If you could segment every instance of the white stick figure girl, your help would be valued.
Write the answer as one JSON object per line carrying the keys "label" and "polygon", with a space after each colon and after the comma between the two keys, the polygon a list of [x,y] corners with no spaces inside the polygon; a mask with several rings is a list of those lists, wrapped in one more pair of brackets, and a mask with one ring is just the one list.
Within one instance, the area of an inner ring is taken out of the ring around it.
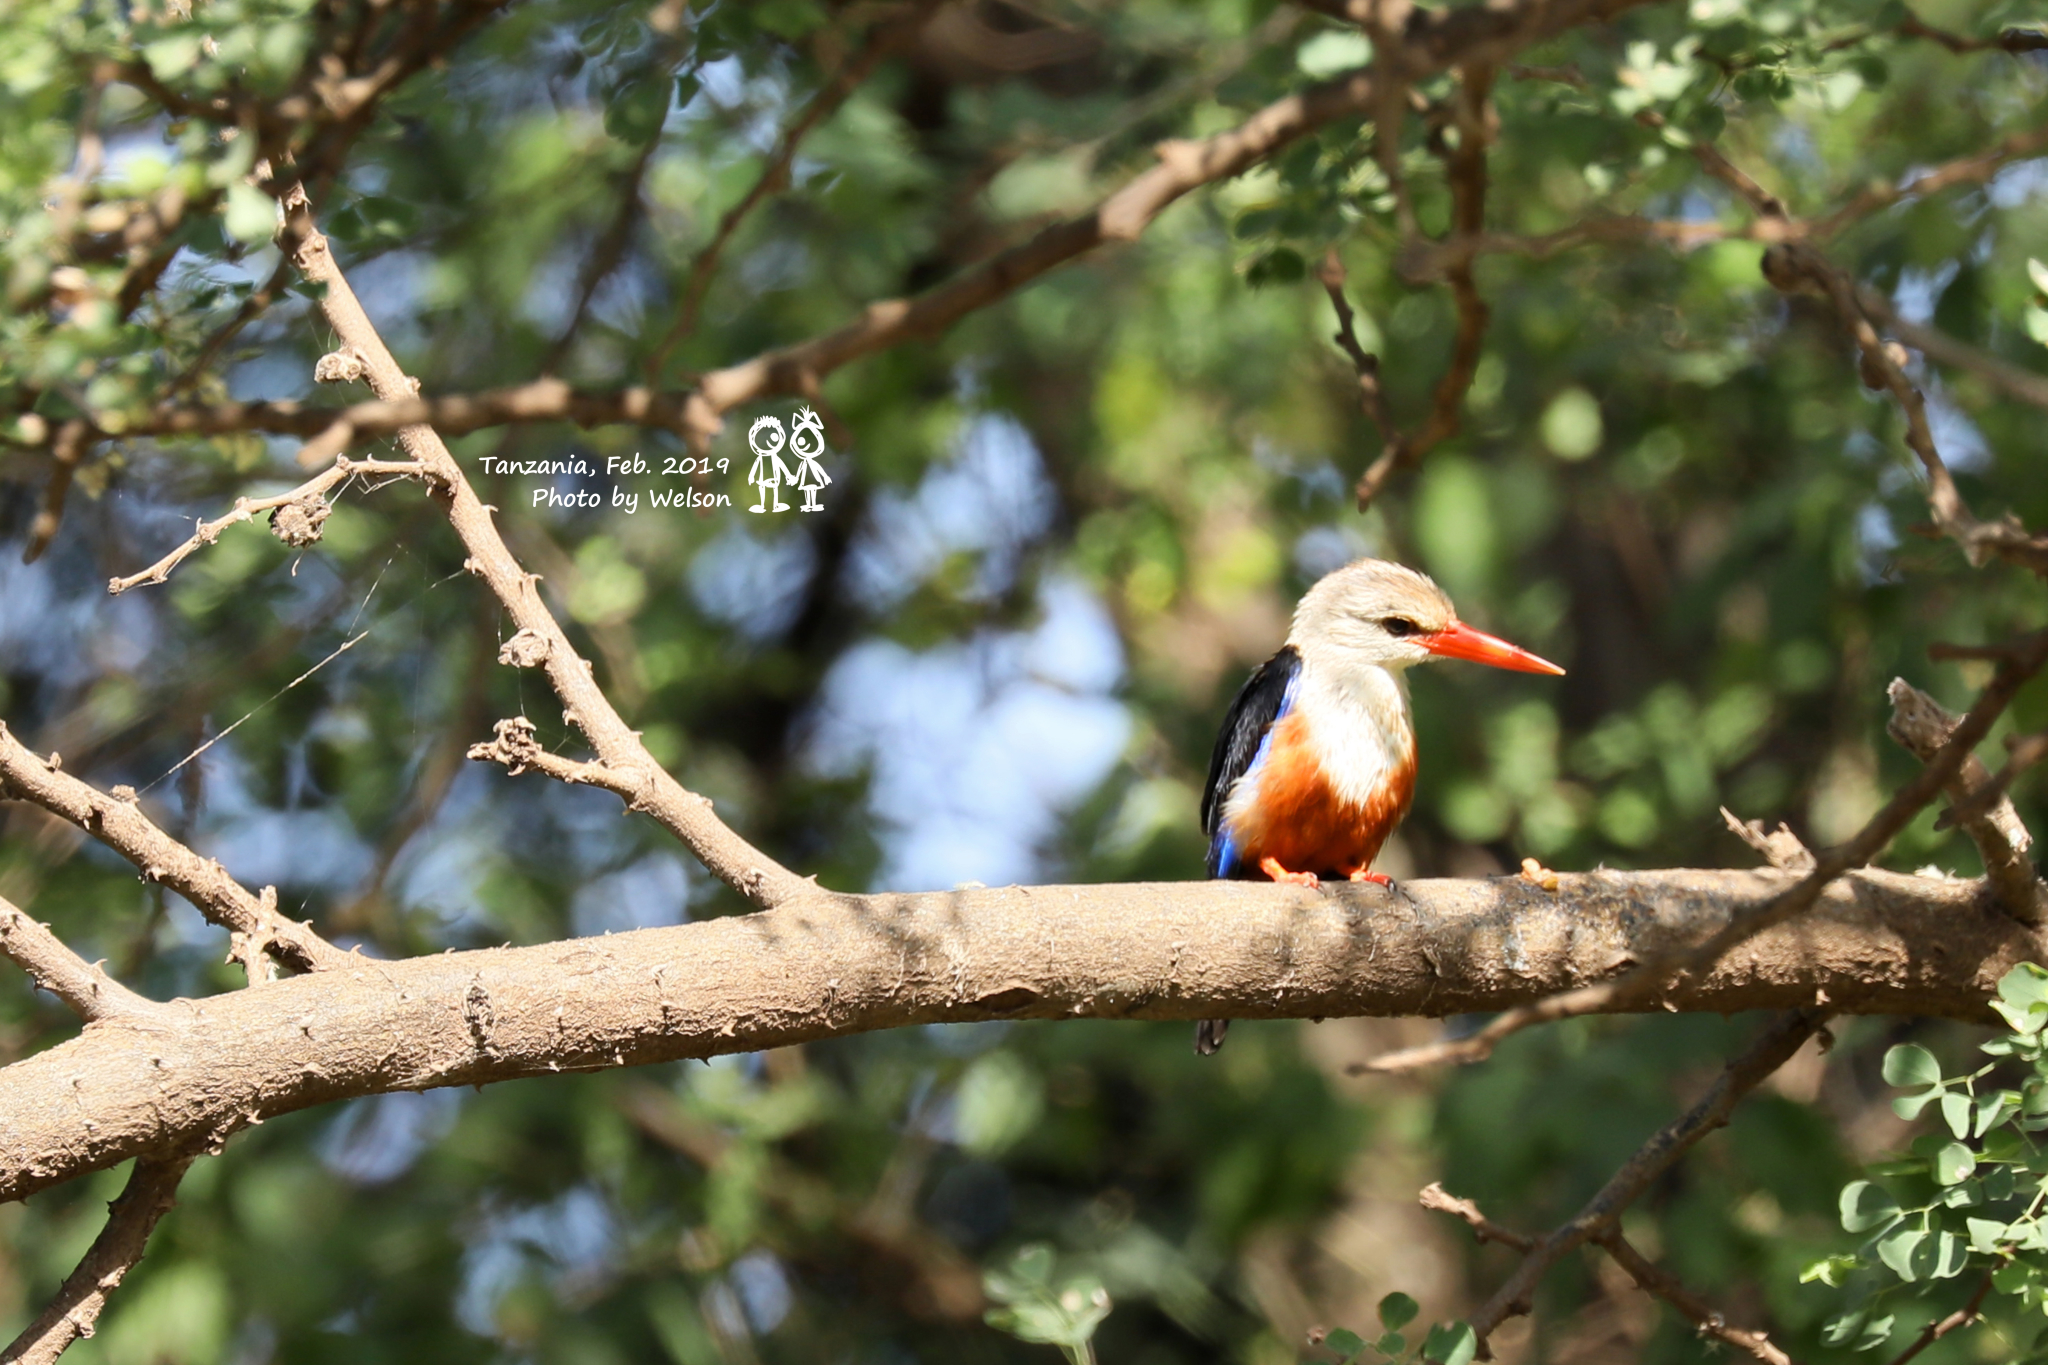
{"label": "white stick figure girl", "polygon": [[793,430],[788,440],[790,450],[800,462],[792,482],[804,493],[805,501],[800,511],[809,512],[823,510],[817,499],[818,492],[833,481],[818,461],[825,448],[823,421],[808,406],[800,408],[793,421]]}
{"label": "white stick figure girl", "polygon": [[754,422],[748,433],[748,445],[756,456],[747,480],[758,489],[757,505],[747,510],[755,514],[772,510],[766,505],[772,493],[775,513],[790,509],[780,498],[780,486],[786,481],[794,483],[797,476],[778,458],[786,439],[780,420],[772,416],[763,416]]}

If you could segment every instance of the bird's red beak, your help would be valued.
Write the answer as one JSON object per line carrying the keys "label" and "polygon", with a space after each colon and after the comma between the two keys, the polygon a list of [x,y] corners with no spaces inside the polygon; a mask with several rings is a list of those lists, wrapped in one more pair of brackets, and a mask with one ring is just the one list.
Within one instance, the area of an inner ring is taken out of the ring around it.
{"label": "bird's red beak", "polygon": [[1432,653],[1444,657],[1466,660],[1510,670],[1563,676],[1566,670],[1517,646],[1461,623],[1454,623],[1446,629],[1419,637],[1417,643]]}

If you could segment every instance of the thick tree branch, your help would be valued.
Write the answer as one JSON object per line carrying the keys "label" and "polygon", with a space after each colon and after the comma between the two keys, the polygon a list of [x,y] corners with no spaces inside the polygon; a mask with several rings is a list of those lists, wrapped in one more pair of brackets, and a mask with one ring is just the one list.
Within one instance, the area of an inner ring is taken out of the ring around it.
{"label": "thick tree branch", "polygon": [[97,965],[84,961],[43,924],[0,897],[0,952],[28,972],[34,985],[55,995],[89,1024],[106,1018],[147,1016],[160,1008],[115,980]]}
{"label": "thick tree branch", "polygon": [[1826,1011],[1799,1008],[1778,1015],[1743,1054],[1732,1061],[1695,1106],[1654,1135],[1573,1218],[1540,1240],[1504,1284],[1469,1321],[1481,1341],[1481,1357],[1487,1356],[1485,1341],[1508,1318],[1529,1312],[1536,1283],[1566,1254],[1617,1229],[1620,1214],[1707,1133],[1725,1124],[1736,1103],[1788,1060],[1827,1019]]}
{"label": "thick tree branch", "polygon": [[139,1160],[122,1194],[110,1205],[108,1221],[72,1275],[68,1277],[51,1303],[0,1355],[0,1365],[50,1365],[77,1339],[92,1336],[109,1295],[143,1257],[149,1237],[160,1220],[173,1206],[177,1187],[194,1156],[186,1154]]}
{"label": "thick tree branch", "polygon": [[[1555,892],[1520,877],[1307,890],[1232,882],[978,889],[914,895],[843,896],[809,887],[771,911],[599,938],[390,961],[353,957],[340,969],[171,1006],[146,1025],[115,1019],[0,1071],[0,1200],[19,1198],[132,1156],[225,1137],[250,1121],[362,1095],[749,1051],[859,1032],[954,1020],[1082,1017],[1164,1019],[1442,1015],[1513,1007],[1673,957],[1772,906],[1792,879],[1774,870],[1560,873]],[[2048,950],[2041,936],[1985,903],[1971,884],[1867,870],[1830,882],[1809,914],[1751,937],[1742,951],[1675,982],[1656,1000],[1611,997],[1609,1008],[1715,1011],[1795,1008],[1824,998],[1835,1011],[1981,1018],[2003,972]]]}
{"label": "thick tree branch", "polygon": [[182,895],[211,920],[250,940],[258,951],[268,949],[297,970],[314,971],[353,960],[305,925],[277,915],[273,891],[259,897],[240,885],[213,859],[204,858],[151,823],[130,791],[118,787],[112,796],[62,771],[54,754],[48,762],[30,751],[0,721],[0,796],[27,800],[67,820],[113,849],[140,869],[145,880],[161,883]]}
{"label": "thick tree branch", "polygon": [[[399,430],[399,441],[414,461],[423,466],[468,556],[466,567],[485,581],[516,625],[524,644],[517,666],[542,668],[564,706],[564,719],[586,735],[632,809],[646,811],[691,849],[707,868],[759,905],[770,906],[801,891],[806,884],[713,816],[708,800],[686,790],[655,761],[596,684],[590,664],[580,657],[536,589],[534,579],[513,558],[493,520],[438,433],[432,426],[410,425]],[[308,279],[326,287],[320,303],[325,317],[361,364],[372,390],[387,402],[411,398],[417,387],[392,356],[340,270],[326,239],[313,223],[303,195],[287,195],[284,235],[288,253]]]}
{"label": "thick tree branch", "polygon": [[1475,1035],[1395,1052],[1352,1067],[1353,1073],[1405,1071],[1431,1065],[1483,1061],[1504,1038],[1527,1028],[1583,1014],[1642,1008],[1687,976],[1715,966],[1746,941],[1804,914],[1824,896],[1831,881],[1876,856],[1954,777],[2023,684],[2048,663],[2048,629],[2005,651],[1996,675],[1938,752],[1849,840],[1817,855],[1812,871],[1753,912],[1728,923],[1707,940],[1659,958],[1645,959],[1625,976],[1503,1012]]}

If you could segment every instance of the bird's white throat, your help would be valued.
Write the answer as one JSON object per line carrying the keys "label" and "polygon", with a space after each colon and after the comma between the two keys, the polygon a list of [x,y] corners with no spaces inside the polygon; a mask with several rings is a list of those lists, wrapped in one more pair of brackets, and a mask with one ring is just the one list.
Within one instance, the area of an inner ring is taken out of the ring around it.
{"label": "bird's white throat", "polygon": [[1296,690],[1295,707],[1302,714],[1312,747],[1339,799],[1348,804],[1375,805],[1397,771],[1411,767],[1415,760],[1415,740],[1406,681],[1402,671],[1348,662],[1339,665],[1306,656]]}

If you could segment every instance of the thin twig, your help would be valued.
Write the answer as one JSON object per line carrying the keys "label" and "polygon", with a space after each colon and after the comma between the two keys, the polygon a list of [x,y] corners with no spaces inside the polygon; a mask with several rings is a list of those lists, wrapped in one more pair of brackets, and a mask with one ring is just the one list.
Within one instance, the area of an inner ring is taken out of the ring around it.
{"label": "thin twig", "polygon": [[[191,537],[149,567],[137,573],[111,579],[107,590],[116,596],[141,584],[163,584],[177,565],[201,547],[215,543],[223,531],[263,513],[295,507],[309,510],[309,514],[324,520],[326,493],[358,475],[429,479],[429,470],[417,461],[351,460],[344,456],[322,473],[287,492],[263,498],[237,498],[233,510],[211,521],[200,522]],[[310,528],[317,534],[318,521]]]}
{"label": "thin twig", "polygon": [[194,1158],[192,1154],[139,1159],[122,1194],[110,1204],[108,1221],[79,1264],[47,1306],[0,1355],[0,1365],[51,1365],[75,1340],[92,1335],[109,1296],[143,1257],[151,1232],[174,1204],[177,1186]]}
{"label": "thin twig", "polygon": [[[1790,1358],[1768,1341],[1767,1334],[1731,1327],[1724,1316],[1683,1285],[1674,1275],[1652,1263],[1621,1234],[1618,1224],[1594,1239],[1648,1293],[1667,1301],[1705,1334],[1734,1345],[1769,1365],[1792,1365]],[[1448,1194],[1440,1184],[1433,1183],[1420,1192],[1419,1201],[1424,1208],[1458,1217],[1471,1227],[1480,1243],[1496,1242],[1526,1253],[1538,1247],[1537,1238],[1502,1226],[1487,1218],[1473,1201]]]}
{"label": "thin twig", "polygon": [[1337,251],[1331,248],[1318,270],[1318,279],[1323,285],[1337,317],[1338,327],[1332,338],[1344,351],[1353,364],[1362,412],[1375,424],[1383,442],[1397,440],[1399,433],[1388,407],[1380,377],[1378,355],[1366,352],[1356,334],[1354,314],[1345,293],[1346,272]]}
{"label": "thin twig", "polygon": [[2007,762],[1968,798],[1946,812],[1936,823],[1937,829],[1943,829],[1992,816],[2011,805],[2006,795],[2012,783],[2022,772],[2048,759],[2048,730],[2022,736],[2011,736],[2005,741],[2009,755]]}
{"label": "thin twig", "polygon": [[[566,720],[583,731],[630,808],[650,814],[687,846],[709,870],[761,907],[771,906],[813,885],[770,858],[712,814],[709,801],[685,789],[656,762],[596,683],[589,663],[580,656],[538,593],[534,579],[513,557],[493,519],[435,428],[412,424],[399,430],[398,439],[410,457],[424,466],[467,556],[466,567],[486,583],[518,628],[500,659],[513,667],[541,667],[562,703]],[[286,249],[304,276],[325,288],[320,305],[328,322],[363,365],[371,390],[386,402],[412,397],[417,386],[397,363],[335,261],[326,238],[317,229],[303,194],[286,197]]]}
{"label": "thin twig", "polygon": [[1701,1333],[1727,1343],[1770,1365],[1793,1365],[1792,1358],[1768,1340],[1767,1334],[1734,1327],[1720,1313],[1667,1270],[1653,1263],[1627,1240],[1617,1225],[1596,1240],[1645,1292],[1665,1301],[1696,1326]]}
{"label": "thin twig", "polygon": [[1936,1341],[1952,1332],[1973,1322],[1980,1316],[1982,1304],[1993,1287],[1993,1273],[1987,1272],[1970,1298],[1963,1307],[1927,1326],[1915,1340],[1891,1361],[1888,1365],[1906,1365]]}
{"label": "thin twig", "polygon": [[1433,1182],[1419,1193],[1418,1198],[1422,1208],[1458,1217],[1470,1226],[1481,1243],[1496,1242],[1526,1253],[1534,1249],[1538,1239],[1495,1223],[1488,1219],[1472,1200],[1450,1195],[1440,1183]]}
{"label": "thin twig", "polygon": [[916,33],[937,6],[937,0],[916,0],[905,15],[876,24],[860,48],[825,84],[783,132],[762,171],[742,198],[723,214],[709,242],[695,255],[686,274],[677,315],[642,367],[646,384],[658,384],[676,347],[694,331],[703,299],[724,249],[747,216],[765,199],[784,188],[799,145],[810,131],[839,108],[885,57]]}
{"label": "thin twig", "polygon": [[29,529],[23,556],[23,563],[33,563],[47,550],[59,529],[68,495],[76,470],[90,444],[91,432],[87,422],[74,418],[58,425],[51,444],[51,468],[45,487],[41,506]]}
{"label": "thin twig", "polygon": [[1597,1241],[1617,1226],[1621,1213],[1708,1132],[1725,1124],[1737,1103],[1796,1053],[1827,1019],[1824,1010],[1793,1010],[1777,1015],[1754,1042],[1726,1067],[1707,1092],[1691,1109],[1652,1136],[1573,1218],[1541,1239],[1503,1285],[1469,1321],[1482,1343],[1508,1318],[1529,1312],[1534,1287],[1559,1259],[1589,1241]]}
{"label": "thin twig", "polygon": [[160,1012],[160,1007],[122,985],[96,964],[88,963],[46,927],[6,900],[0,897],[0,952],[28,972],[34,985],[58,997],[86,1022],[123,1017],[143,1017]]}
{"label": "thin twig", "polygon": [[144,815],[132,791],[117,787],[112,796],[63,771],[54,753],[47,762],[30,751],[0,721],[0,795],[30,801],[93,835],[139,868],[146,880],[164,884],[191,901],[207,918],[237,934],[249,935],[297,970],[312,971],[345,963],[349,957],[305,925],[276,914],[274,895],[258,896],[240,885],[217,860],[205,858],[167,834]]}
{"label": "thin twig", "polygon": [[[1454,299],[1457,323],[1451,358],[1436,387],[1431,407],[1420,428],[1410,433],[1387,430],[1382,451],[1356,484],[1355,497],[1358,510],[1366,510],[1397,474],[1414,467],[1429,450],[1460,432],[1461,410],[1478,366],[1491,313],[1475,282],[1470,256],[1452,262],[1444,272]],[[1462,70],[1454,105],[1457,146],[1445,157],[1453,204],[1452,236],[1475,237],[1484,231],[1487,185],[1486,149],[1491,135],[1489,98],[1494,74],[1491,67],[1475,66]]]}

